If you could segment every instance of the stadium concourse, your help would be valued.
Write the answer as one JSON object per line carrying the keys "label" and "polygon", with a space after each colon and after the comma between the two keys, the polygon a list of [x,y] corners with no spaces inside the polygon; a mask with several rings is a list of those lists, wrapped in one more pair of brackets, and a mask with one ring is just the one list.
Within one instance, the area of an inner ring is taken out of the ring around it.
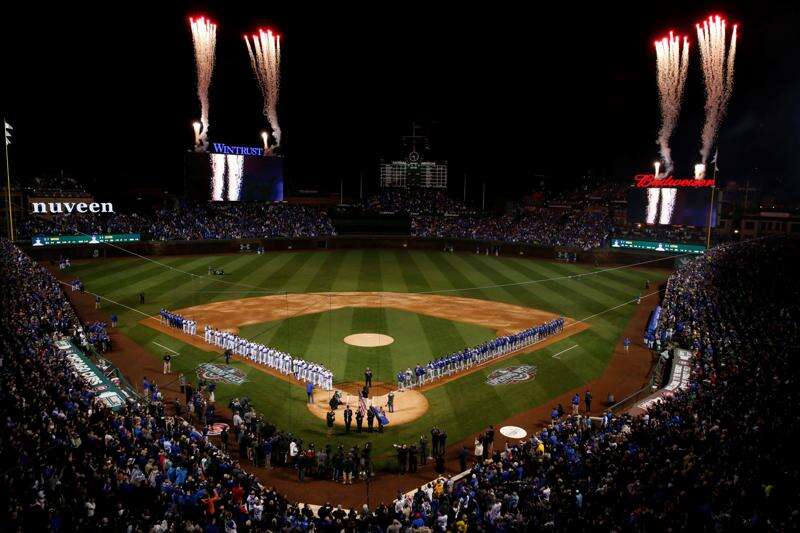
{"label": "stadium concourse", "polygon": [[721,245],[686,263],[669,278],[656,333],[671,346],[691,350],[690,377],[685,387],[649,407],[642,416],[605,413],[597,417],[554,413],[551,422],[538,433],[480,456],[465,476],[441,478],[412,494],[371,507],[339,508],[336,500],[314,512],[261,483],[234,458],[235,449],[218,448],[202,429],[203,411],[191,422],[167,408],[167,397],[153,385],[139,401],[110,406],[59,347],[86,330],[54,277],[8,241],[0,242],[2,357],[2,478],[6,488],[4,528],[11,530],[249,531],[311,529],[326,531],[475,530],[739,530],[798,530],[799,475],[790,458],[799,426],[794,411],[800,389],[795,354],[800,335],[797,280],[792,271],[798,256],[798,245],[778,238]]}

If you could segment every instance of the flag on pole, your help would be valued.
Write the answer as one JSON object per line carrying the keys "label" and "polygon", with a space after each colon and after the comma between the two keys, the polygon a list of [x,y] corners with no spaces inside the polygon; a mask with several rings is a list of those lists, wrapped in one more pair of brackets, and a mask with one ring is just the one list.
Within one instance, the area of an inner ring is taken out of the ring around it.
{"label": "flag on pole", "polygon": [[714,171],[717,172],[719,171],[717,164],[718,154],[718,148],[717,150],[716,148],[714,157],[712,161],[712,162],[714,166]]}
{"label": "flag on pole", "polygon": [[11,144],[11,139],[13,127],[6,121],[4,121],[5,131],[5,138],[6,146],[10,144]]}

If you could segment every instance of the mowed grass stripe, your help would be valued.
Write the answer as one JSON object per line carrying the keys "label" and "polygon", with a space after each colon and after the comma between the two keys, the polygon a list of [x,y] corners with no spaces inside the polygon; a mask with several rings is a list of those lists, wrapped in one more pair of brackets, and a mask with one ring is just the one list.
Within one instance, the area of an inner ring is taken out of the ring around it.
{"label": "mowed grass stripe", "polygon": [[[328,338],[330,334],[330,315],[326,321],[322,321],[323,313],[301,314],[282,322],[286,324],[283,330],[287,338],[287,346],[289,353],[307,360],[321,363],[333,371],[331,349],[333,340]],[[329,292],[332,285],[338,273],[338,267],[343,256],[339,254],[330,254],[322,257],[317,254],[311,265],[307,265],[303,272],[298,272],[298,282],[291,282],[291,286],[299,285],[299,280],[306,276],[309,280],[301,292]],[[328,276],[319,276],[320,271],[328,271]],[[312,268],[315,274],[311,273]]]}
{"label": "mowed grass stripe", "polygon": [[[144,287],[145,293],[149,292],[156,295],[149,303],[162,302],[174,306],[172,294],[179,295],[184,294],[188,291],[195,291],[204,284],[210,277],[206,278],[208,266],[214,261],[207,258],[203,258],[184,264],[182,270],[204,277],[199,278],[183,274],[171,276],[161,277],[161,282]],[[207,294],[206,297],[210,296],[213,298],[215,294]],[[175,307],[170,307],[170,309],[178,309]]]}
{"label": "mowed grass stripe", "polygon": [[340,271],[341,275],[333,279],[332,292],[346,292],[357,291],[359,282],[357,274],[361,268],[363,252],[359,250],[347,250],[349,251],[337,252],[334,253],[342,253],[344,256],[340,264]]}
{"label": "mowed grass stripe", "polygon": [[404,279],[402,272],[407,265],[400,263],[396,254],[383,252],[379,254],[379,261],[382,274],[382,286],[381,290],[389,292],[397,292],[404,293],[409,292],[409,288]]}
{"label": "mowed grass stripe", "polygon": [[[563,309],[562,313],[577,319],[583,318],[584,316],[602,311],[615,303],[610,297],[603,295],[601,300],[586,295],[580,285],[579,278],[567,280],[558,280],[552,279],[529,285],[533,290],[550,292],[557,309]],[[515,269],[532,279],[554,278],[558,277],[558,273],[549,269],[540,263],[531,262],[525,265],[513,263]]]}
{"label": "mowed grass stripe", "polygon": [[275,292],[285,292],[288,284],[292,278],[309,260],[312,256],[314,252],[294,252],[290,254],[290,259],[278,269],[271,273],[265,281],[265,288],[270,288]]}
{"label": "mowed grass stripe", "polygon": [[[218,280],[211,276],[203,279],[201,283],[194,284],[190,287],[185,286],[169,290],[167,294],[174,295],[173,309],[179,309],[213,301],[235,300],[252,296],[258,296],[266,294],[248,289],[238,289],[233,286],[220,284]],[[265,261],[256,269],[257,273],[269,265],[270,260],[254,259],[248,256],[240,256],[237,262],[227,264],[225,268],[239,269],[245,269],[260,262]]]}
{"label": "mowed grass stripe", "polygon": [[[346,352],[346,361],[344,373],[345,378],[349,380],[355,380],[361,375],[367,366],[373,367],[377,379],[385,379],[386,369],[381,373],[380,362],[389,359],[389,347],[382,347],[366,348],[348,345]],[[381,290],[382,286],[382,276],[376,250],[367,250],[359,253],[359,259],[357,279],[357,291],[361,292]],[[364,308],[353,308],[349,330],[353,333],[378,333],[385,332],[387,324],[386,314],[383,308]]]}
{"label": "mowed grass stripe", "polygon": [[[482,256],[459,254],[444,256],[445,261],[450,264],[453,270],[461,273],[472,281],[472,286],[488,286],[512,283],[511,279],[501,274],[481,260]],[[464,291],[468,297],[475,297],[475,294],[480,294],[482,298],[509,303],[527,305],[526,301],[515,288],[503,287],[495,287],[478,290]]]}
{"label": "mowed grass stripe", "polygon": [[[620,302],[628,300],[632,297],[633,292],[632,288],[625,291],[598,282],[598,278],[601,274],[587,275],[577,278],[562,280],[565,282],[571,282],[580,286],[583,292],[589,296],[593,295],[603,298],[603,303],[606,307],[613,302]],[[561,276],[568,276],[585,273],[583,269],[579,270],[563,264],[549,263],[548,268],[552,271],[557,273]]]}
{"label": "mowed grass stripe", "polygon": [[141,268],[149,266],[155,268],[163,268],[165,267],[152,262],[140,259],[120,259],[113,261],[106,261],[98,259],[91,263],[79,265],[75,265],[67,272],[83,278],[91,279],[93,283],[102,283],[105,278],[113,278],[122,273],[136,271]]}
{"label": "mowed grass stripe", "polygon": [[[467,328],[459,328],[453,321],[441,319],[422,314],[417,315],[428,348],[427,353],[431,355],[429,359],[434,359],[448,354],[455,350],[468,346],[469,342],[462,336],[462,330]],[[427,287],[431,286],[428,277],[432,271],[438,272],[452,287],[455,282],[451,276],[455,276],[451,271],[448,277],[449,269],[443,270],[429,253],[420,254],[410,255],[408,267],[413,269],[414,278],[421,277]],[[419,267],[419,263],[428,260],[433,267],[425,270]],[[491,333],[479,337],[482,341],[492,338]],[[428,362],[421,357],[416,363],[424,365]],[[440,259],[441,254],[437,254]],[[465,312],[470,311],[465,308]],[[472,339],[478,336],[474,335]]]}
{"label": "mowed grass stripe", "polygon": [[427,291],[431,289],[430,285],[428,281],[412,258],[410,252],[406,250],[396,250],[392,252],[397,259],[398,264],[402,265],[401,272],[403,281],[409,292],[420,292]]}
{"label": "mowed grass stripe", "polygon": [[[427,252],[422,256],[433,265],[438,273],[446,280],[449,287],[442,285],[433,290],[440,289],[450,288],[457,289],[464,289],[477,286],[477,284],[465,275],[462,268],[449,261],[449,257],[442,253],[435,253]],[[493,299],[488,297],[486,293],[481,290],[476,289],[454,292],[443,292],[442,295],[446,296],[450,295],[478,299]]]}
{"label": "mowed grass stripe", "polygon": [[180,263],[181,272],[165,269],[157,273],[140,273],[137,280],[129,280],[126,284],[113,288],[107,288],[104,294],[110,298],[130,302],[140,292],[145,292],[146,301],[149,305],[159,299],[164,288],[193,282],[198,279],[182,272],[207,263],[207,258],[197,258],[191,261]]}
{"label": "mowed grass stripe", "polygon": [[333,288],[335,281],[340,274],[340,268],[345,257],[344,253],[332,252],[323,254],[324,260],[317,272],[308,282],[305,288],[305,292],[331,292]]}
{"label": "mowed grass stripe", "polygon": [[[346,362],[344,372],[345,379],[349,381],[356,381],[363,378],[364,369],[368,366],[372,368],[377,380],[385,380],[391,373],[391,367],[385,363],[389,360],[389,346],[368,348],[347,345]],[[351,323],[349,331],[353,333],[372,332],[386,331],[386,321],[385,310],[381,308],[357,308],[352,309]]]}
{"label": "mowed grass stripe", "polygon": [[101,294],[109,290],[122,285],[126,286],[133,285],[152,276],[160,275],[166,272],[174,272],[162,266],[151,263],[141,263],[120,270],[116,270],[112,272],[104,271],[98,277],[85,277],[91,282],[85,283],[87,290]]}

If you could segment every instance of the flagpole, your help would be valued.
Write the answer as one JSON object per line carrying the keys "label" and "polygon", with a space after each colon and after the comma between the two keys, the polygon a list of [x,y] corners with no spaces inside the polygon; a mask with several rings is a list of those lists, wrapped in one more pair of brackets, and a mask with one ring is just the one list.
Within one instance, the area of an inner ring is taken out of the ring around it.
{"label": "flagpole", "polygon": [[[13,243],[14,239],[13,216],[11,198],[10,170],[9,159],[9,148],[8,150],[9,143],[6,137],[5,142],[5,158],[7,182],[7,208],[8,214],[9,236],[9,240]],[[4,127],[4,132],[6,131],[5,126],[7,124],[5,116],[3,117]]]}

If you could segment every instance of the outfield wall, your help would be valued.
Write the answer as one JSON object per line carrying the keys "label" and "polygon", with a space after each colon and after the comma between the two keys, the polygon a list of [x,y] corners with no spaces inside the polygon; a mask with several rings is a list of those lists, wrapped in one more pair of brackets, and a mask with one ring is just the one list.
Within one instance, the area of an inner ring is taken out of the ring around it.
{"label": "outfield wall", "polygon": [[[487,248],[498,251],[499,255],[555,259],[558,252],[575,253],[579,263],[616,264],[631,264],[674,255],[655,252],[602,248],[586,251],[565,247],[548,247],[528,244],[399,236],[378,236],[363,235],[308,238],[173,241],[149,241],[129,243],[122,245],[73,245],[34,247],[29,244],[20,244],[21,248],[34,259],[55,261],[63,256],[72,259],[99,257],[130,257],[132,253],[147,256],[205,255],[241,253],[241,245],[249,245],[251,253],[260,246],[267,251],[349,249],[406,249],[443,251],[446,247],[452,247],[454,251],[474,253],[480,248],[483,254]],[[666,259],[652,266],[672,269],[674,262]]]}

